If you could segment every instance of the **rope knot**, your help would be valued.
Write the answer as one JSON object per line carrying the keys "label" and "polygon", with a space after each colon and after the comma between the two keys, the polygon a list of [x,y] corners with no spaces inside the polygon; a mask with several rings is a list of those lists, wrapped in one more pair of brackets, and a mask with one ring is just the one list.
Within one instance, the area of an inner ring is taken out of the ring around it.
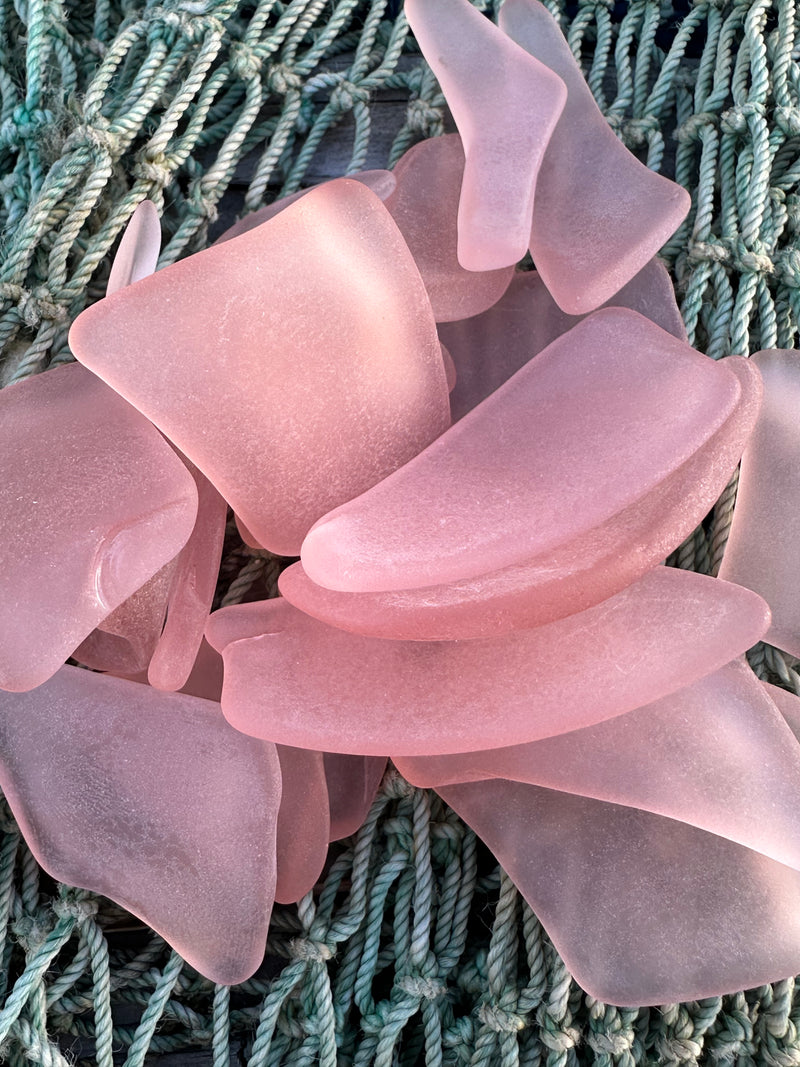
{"label": "rope knot", "polygon": [[94,152],[100,152],[110,155],[114,155],[117,143],[117,136],[101,125],[94,125],[84,124],[74,128],[66,139],[62,150],[63,154],[83,148],[88,148]]}
{"label": "rope knot", "polygon": [[352,110],[357,103],[367,103],[370,97],[370,91],[344,78],[332,90],[330,96],[330,104],[339,111]]}
{"label": "rope knot", "polygon": [[303,82],[301,78],[292,68],[285,64],[275,64],[270,69],[267,81],[270,89],[273,93],[285,96],[291,91],[298,91],[302,88]]}
{"label": "rope knot", "polygon": [[695,1060],[702,1054],[702,1043],[688,1038],[678,1038],[658,1037],[657,1042],[657,1047],[660,1059],[667,1063],[679,1063]]}
{"label": "rope knot", "polygon": [[78,923],[94,917],[99,909],[96,900],[65,897],[53,902],[52,907],[58,918],[73,917]]}
{"label": "rope knot", "polygon": [[565,1053],[579,1044],[581,1035],[578,1029],[571,1027],[566,1027],[555,1029],[549,1029],[544,1025],[539,1034],[541,1042],[554,1052]]}
{"label": "rope knot", "polygon": [[334,957],[334,951],[325,943],[306,938],[295,938],[289,942],[289,952],[293,958],[310,962],[325,963]]}
{"label": "rope knot", "polygon": [[434,106],[422,98],[415,98],[408,103],[406,123],[412,130],[424,135],[429,135],[442,126],[443,120],[443,113],[441,108]]}
{"label": "rope knot", "polygon": [[526,1020],[516,1012],[509,1011],[497,1005],[482,1003],[478,1010],[478,1018],[484,1026],[499,1033],[517,1033],[526,1027]]}
{"label": "rope knot", "polygon": [[743,272],[758,274],[775,274],[775,268],[771,258],[762,251],[761,243],[757,241],[755,247],[748,248],[740,239],[736,244],[736,266]]}
{"label": "rope knot", "polygon": [[244,42],[238,42],[231,47],[229,62],[233,72],[241,81],[247,81],[259,77],[262,69],[262,60],[251,46]]}
{"label": "rope knot", "polygon": [[690,244],[687,254],[689,261],[696,264],[704,262],[721,263],[727,263],[730,259],[730,252],[726,245],[718,241],[695,241]]}
{"label": "rope knot", "polygon": [[12,301],[16,304],[17,312],[25,326],[35,330],[44,319],[53,322],[63,322],[66,318],[66,310],[55,298],[45,286],[39,286],[32,291],[11,283],[0,284],[0,299]]}
{"label": "rope knot", "polygon": [[54,121],[54,115],[50,110],[46,109],[33,108],[29,110],[21,104],[14,108],[9,118],[0,126],[0,141],[10,147],[19,147],[25,142],[39,137]]}
{"label": "rope knot", "polygon": [[161,152],[151,156],[146,153],[133,165],[132,170],[134,177],[148,182],[161,189],[165,188],[172,180],[173,172],[168,163],[165,154]]}
{"label": "rope knot", "polygon": [[620,1057],[630,1052],[633,1046],[635,1038],[632,1030],[609,1034],[590,1032],[586,1039],[588,1045],[598,1054]]}
{"label": "rope knot", "polygon": [[660,129],[660,122],[655,116],[650,115],[635,119],[629,120],[623,124],[622,129],[623,136],[634,145],[644,145],[649,139],[650,135]]}
{"label": "rope knot", "polygon": [[675,131],[675,135],[680,144],[700,140],[702,133],[706,130],[717,126],[720,117],[715,114],[708,112],[698,112],[688,117]]}
{"label": "rope knot", "polygon": [[724,132],[738,134],[746,133],[748,129],[748,118],[756,116],[764,117],[765,109],[763,104],[754,101],[734,106],[721,115],[721,126]]}
{"label": "rope knot", "polygon": [[777,125],[787,136],[796,136],[800,135],[800,109],[796,106],[786,106],[778,105],[774,111],[774,118]]}
{"label": "rope knot", "polygon": [[409,995],[418,999],[435,1000],[447,993],[447,986],[437,979],[417,974],[410,974],[399,977],[395,985]]}
{"label": "rope knot", "polygon": [[795,249],[791,249],[784,252],[780,258],[776,267],[778,273],[782,281],[788,286],[792,288],[800,288],[800,251]]}

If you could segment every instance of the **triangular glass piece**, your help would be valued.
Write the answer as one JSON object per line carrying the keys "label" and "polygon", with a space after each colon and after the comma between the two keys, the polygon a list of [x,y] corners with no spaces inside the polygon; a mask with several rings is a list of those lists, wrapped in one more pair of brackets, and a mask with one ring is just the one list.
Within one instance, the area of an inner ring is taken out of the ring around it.
{"label": "triangular glass piece", "polygon": [[58,880],[108,896],[150,925],[205,976],[223,985],[247,980],[263,959],[275,884],[275,832],[281,789],[280,770],[275,746],[249,738],[229,727],[216,704],[181,694],[163,693],[141,684],[65,666],[49,682],[27,694],[0,694],[0,783],[32,852],[47,872]]}
{"label": "triangular glass piece", "polygon": [[490,848],[541,921],[575,980],[594,998],[611,1004],[643,1006],[694,1000],[729,993],[793,976],[800,970],[800,873],[717,835],[649,812],[500,779],[445,787],[437,791]]}
{"label": "triangular glass piece", "polygon": [[106,291],[107,296],[152,274],[156,269],[161,243],[161,230],[158,212],[152,201],[144,200],[137,206],[130,219],[124,232],[112,264]]}

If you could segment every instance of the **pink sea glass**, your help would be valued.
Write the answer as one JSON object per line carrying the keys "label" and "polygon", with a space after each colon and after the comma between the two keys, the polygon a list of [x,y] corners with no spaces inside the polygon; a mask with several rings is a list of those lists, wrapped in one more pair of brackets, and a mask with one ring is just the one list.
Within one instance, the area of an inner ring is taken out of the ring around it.
{"label": "pink sea glass", "polygon": [[[243,234],[268,221],[307,194],[311,189],[307,188],[278,199],[263,207],[246,215],[218,237],[213,244],[221,244]],[[357,172],[347,175],[348,179],[357,181],[369,188],[384,202],[388,199],[397,185],[395,175],[390,171],[378,169]]]}
{"label": "pink sea glass", "polygon": [[[540,559],[544,583],[579,570],[586,574],[593,558],[606,558],[626,543],[648,545],[648,537],[637,512],[644,500],[710,442],[740,403],[741,387],[735,375],[630,310],[609,308],[596,312],[562,335],[438,440],[386,480],[318,521],[303,543],[301,557],[306,574],[319,585],[354,593],[423,587],[477,577],[488,572]],[[682,508],[668,514],[676,545],[704,513]],[[611,541],[605,526],[613,521],[623,524]],[[700,488],[700,495],[709,507],[715,497]],[[558,570],[551,556],[561,550]]]}
{"label": "pink sea glass", "polygon": [[155,929],[200,972],[218,983],[231,984],[248,979],[263,959],[275,882],[275,837],[281,778],[275,746],[248,738],[228,727],[215,704],[180,694],[165,693],[121,679],[64,666],[49,682],[29,694],[0,694],[0,785],[37,860],[53,878],[109,896]]}
{"label": "pink sea glass", "polygon": [[[624,713],[666,695],[719,668],[751,645],[768,626],[767,606],[752,592],[704,576],[658,567],[609,601],[550,625],[495,638],[448,642],[402,642],[363,637],[327,626],[298,611],[281,599],[226,608],[211,615],[206,631],[209,642],[222,651],[226,667],[221,707],[235,728],[285,744],[343,753],[417,755],[457,752],[515,744],[573,730]],[[565,648],[582,671],[563,672]]]}
{"label": "pink sea glass", "polygon": [[[454,423],[498,388],[532,358],[577,323],[579,319],[562,311],[551,297],[540,276],[534,272],[516,272],[506,292],[495,305],[482,314],[458,322],[440,323],[439,338],[447,346],[456,367],[456,385],[451,394],[451,413]],[[640,313],[677,338],[686,341],[686,332],[675,298],[673,286],[667,270],[659,260],[653,259],[622,289],[610,299],[610,306],[629,308]]]}
{"label": "pink sea glass", "polygon": [[325,752],[324,757],[324,766],[328,792],[330,815],[330,840],[335,841],[350,836],[359,830],[368,814],[377,793],[384,774],[387,762],[386,757],[363,756]]}
{"label": "pink sea glass", "polygon": [[133,213],[124,232],[112,265],[105,294],[110,295],[135,282],[155,272],[160,250],[161,238],[161,230],[158,212],[153,202],[145,200],[140,203]]}
{"label": "pink sea glass", "polygon": [[688,191],[644,166],[616,137],[600,111],[556,20],[538,0],[506,0],[499,13],[500,28],[512,39],[561,77],[568,90],[566,105],[548,144],[538,177],[529,246],[537,269],[560,308],[571,314],[582,314],[602,305],[644,266],[679,226],[691,204]]}
{"label": "pink sea glass", "polygon": [[327,510],[360,493],[416,454],[449,425],[449,402],[441,353],[426,293],[403,239],[379,199],[360,183],[340,179],[316,189],[261,227],[182,261],[84,311],[69,334],[74,353],[142,411],[201,469],[235,510],[258,543],[278,554],[296,555],[308,527]]}
{"label": "pink sea glass", "polygon": [[3,566],[0,570],[0,689],[29,690],[49,678],[88,634],[179,552],[191,532],[197,509],[197,492],[190,474],[155,428],[96,377],[77,365],[66,365],[11,386],[0,392],[0,438],[6,463],[0,483],[0,541],[3,545]]}
{"label": "pink sea glass", "polygon": [[149,663],[148,678],[151,685],[162,690],[179,690],[184,686],[193,667],[203,636],[204,627],[210,611],[218,577],[227,517],[227,504],[210,482],[197,468],[189,466],[197,487],[198,511],[194,529],[178,558],[169,593],[166,621]]}
{"label": "pink sea glass", "polygon": [[325,623],[369,636],[408,640],[450,640],[488,636],[543,624],[586,608],[615,594],[668,554],[703,516],[726,484],[754,423],[760,397],[760,379],[755,367],[742,359],[730,359],[726,365],[740,380],[742,392],[738,406],[709,442],[640,502],[605,525],[602,537],[596,531],[568,543],[556,552],[472,579],[415,589],[352,593],[327,589],[311,581],[299,562],[283,571],[279,579],[279,590],[293,605]]}
{"label": "pink sea glass", "polygon": [[798,593],[798,575],[800,571],[800,425],[798,418],[800,399],[800,356],[796,350],[769,350],[756,353],[751,359],[761,372],[764,383],[764,400],[757,423],[743,455],[734,515],[719,575],[758,591],[769,602],[772,612],[772,624],[764,639],[796,656],[800,655],[800,597]]}
{"label": "pink sea glass", "polygon": [[492,778],[503,778],[638,808],[684,822],[728,838],[800,870],[800,746],[772,701],[744,661],[735,662],[651,704],[598,724],[525,745],[447,756],[394,758],[398,770],[416,786],[431,787]]}
{"label": "pink sea glass", "polygon": [[458,260],[466,270],[485,271],[511,266],[524,256],[529,242],[537,175],[548,143],[565,104],[567,90],[559,77],[503,34],[489,19],[479,13],[467,0],[406,0],[405,13],[423,54],[440,83],[461,136],[466,157],[458,217]]}
{"label": "pink sea glass", "polygon": [[800,741],[800,698],[780,687],[766,683],[762,683],[767,694],[780,712],[784,719],[796,738]]}
{"label": "pink sea glass", "polygon": [[716,834],[644,811],[530,785],[496,780],[443,787],[438,792],[487,844],[537,914],[576,981],[596,999],[618,1005],[650,1005],[702,999],[786,978],[800,971],[800,873]]}
{"label": "pink sea glass", "polygon": [[277,882],[274,896],[278,903],[287,904],[297,902],[313,888],[323,869],[327,857],[330,824],[326,775],[322,752],[277,745],[283,789],[278,817],[276,845],[277,865]]}
{"label": "pink sea glass", "polygon": [[107,617],[98,626],[72,653],[73,658],[92,669],[124,676],[146,671],[163,629],[169,593],[177,563],[177,557],[163,567]]}
{"label": "pink sea glass", "polygon": [[461,136],[452,134],[422,141],[412,147],[399,159],[394,172],[397,182],[396,191],[386,200],[386,205],[408,244],[426,286],[436,321],[442,322],[474,316],[488,309],[502,296],[513,276],[513,265],[498,270],[477,272],[465,270],[458,262],[457,254],[459,201],[465,165]]}

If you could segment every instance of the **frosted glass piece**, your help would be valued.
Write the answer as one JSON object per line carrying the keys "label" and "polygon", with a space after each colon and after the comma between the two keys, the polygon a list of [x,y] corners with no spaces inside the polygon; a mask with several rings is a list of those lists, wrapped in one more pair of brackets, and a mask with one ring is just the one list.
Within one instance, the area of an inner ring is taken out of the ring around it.
{"label": "frosted glass piece", "polygon": [[330,813],[330,841],[336,841],[356,833],[362,825],[368,814],[379,789],[387,763],[386,757],[363,756],[325,752],[324,764],[328,793]]}
{"label": "frosted glass piece", "polygon": [[793,976],[800,970],[800,873],[719,836],[649,812],[504,780],[441,787],[441,795],[487,844],[536,913],[576,981],[594,998],[616,1005],[651,1005],[687,1001],[729,993]]}
{"label": "frosted glass piece", "polygon": [[[225,670],[221,708],[236,729],[280,743],[328,751],[370,755],[436,754],[516,744],[573,730],[630,711],[711,673],[751,646],[768,625],[767,605],[750,591],[700,575],[658,567],[609,601],[550,625],[493,638],[447,642],[402,642],[363,637],[327,626],[298,611],[281,599],[226,608],[212,615],[206,632],[210,643],[222,648]],[[581,672],[563,671],[565,648]]]}
{"label": "frosted glass piece", "polygon": [[296,555],[310,524],[333,507],[357,495],[414,456],[449,425],[449,401],[441,353],[426,292],[403,239],[380,200],[359,182],[338,180],[315,189],[263,226],[179,262],[85,310],[72,327],[70,343],[77,356],[137,407],[208,477],[259,543],[277,554]]}
{"label": "frosted glass piece", "polygon": [[162,568],[138,590],[109,615],[72,653],[72,658],[92,669],[120,675],[132,675],[147,669],[163,628],[169,593],[177,562],[177,557]]}
{"label": "frosted glass piece", "polygon": [[688,212],[691,202],[688,191],[640,163],[614,134],[597,105],[558,23],[538,0],[506,0],[499,14],[500,27],[517,43],[561,77],[568,90],[566,105],[547,147],[538,177],[529,246],[537,269],[560,308],[571,314],[581,314],[599,307],[630,280],[673,234]]}
{"label": "frosted glass piece", "polygon": [[466,270],[487,271],[514,265],[525,255],[529,241],[537,176],[548,143],[565,104],[567,90],[559,77],[513,42],[466,0],[406,0],[404,11],[423,54],[440,83],[462,139],[466,159],[458,215],[458,260]]}
{"label": "frosted glass piece", "polygon": [[[456,368],[456,387],[451,393],[451,413],[454,423],[498,388],[531,359],[579,321],[579,317],[568,315],[560,309],[535,271],[515,273],[506,292],[495,305],[482,314],[458,322],[440,323],[439,338],[448,347]],[[653,259],[618,293],[609,300],[609,306],[629,308],[640,313],[677,338],[686,341],[686,332],[675,298],[673,286],[667,270],[659,260]]]}
{"label": "frosted glass piece", "polygon": [[470,579],[416,589],[358,593],[330,590],[311,581],[300,562],[281,572],[278,589],[294,606],[330,625],[369,636],[408,640],[450,640],[489,636],[544,624],[585,609],[615,594],[665,558],[697,525],[723,490],[737,462],[755,420],[761,393],[760,377],[754,365],[741,358],[730,357],[725,365],[740,381],[741,397],[733,413],[704,446],[636,503],[598,528],[533,559]]}
{"label": "frosted glass piece", "polygon": [[800,870],[800,746],[770,697],[744,662],[736,660],[716,672],[653,703],[607,721],[530,744],[465,754],[433,757],[396,757],[397,769],[417,786],[434,787],[489,778],[504,778],[638,808],[684,822],[735,841]]}
{"label": "frosted glass piece", "polygon": [[178,557],[170,589],[166,621],[149,663],[148,680],[156,688],[175,691],[182,688],[188,679],[197,655],[217,584],[227,517],[227,506],[225,501],[205,476],[193,466],[189,466],[197,487],[198,499],[197,519],[190,538]]}
{"label": "frosted glass piece", "polygon": [[0,571],[0,689],[27,690],[44,683],[63,663],[73,650],[106,618],[181,550],[190,534],[197,510],[197,492],[190,474],[154,427],[100,380],[78,365],[66,365],[10,386],[0,392],[0,452],[6,459],[0,482],[0,542],[3,546],[3,565]]}
{"label": "frosted glass piece", "polygon": [[491,271],[469,271],[460,266],[457,255],[459,199],[464,171],[464,150],[458,133],[424,140],[415,145],[400,158],[394,170],[397,186],[386,205],[408,244],[425,284],[437,323],[476,315],[490,307],[502,296],[513,276],[513,265]]}
{"label": "frosted glass piece", "polygon": [[326,777],[322,752],[277,745],[283,788],[278,818],[276,846],[277,862],[277,881],[274,900],[282,904],[296,903],[313,888],[320,876],[327,857],[330,823]]}
{"label": "frosted glass piece", "polygon": [[350,592],[373,592],[454,582],[548,555],[581,537],[582,554],[571,553],[571,570],[579,568],[584,552],[609,554],[605,524],[635,507],[709,441],[731,415],[742,397],[738,377],[630,310],[609,308],[589,316],[554,342],[423,452],[368,492],[340,507],[317,522],[303,543],[301,557],[306,574],[319,585]]}
{"label": "frosted glass piece", "polygon": [[769,602],[772,612],[772,624],[764,639],[795,656],[800,656],[800,597],[798,593],[798,575],[800,571],[800,406],[800,354],[795,350],[769,350],[756,353],[751,359],[761,372],[764,384],[764,398],[758,420],[743,455],[733,520],[720,571],[721,576],[759,592]]}
{"label": "frosted glass piece", "polygon": [[107,296],[153,273],[156,269],[161,243],[161,230],[158,212],[152,201],[144,200],[138,205],[127,224],[112,264],[106,291]]}
{"label": "frosted glass piece", "polygon": [[[268,205],[249,213],[220,235],[213,244],[218,245],[241,235],[268,221],[307,194],[311,189],[307,188],[278,199]],[[369,188],[385,203],[396,188],[396,176],[390,171],[378,169],[357,172],[347,175],[348,179],[357,181]]]}
{"label": "frosted glass piece", "polygon": [[49,681],[29,694],[0,694],[0,784],[33,854],[52,878],[108,896],[151,926],[206,977],[226,985],[247,980],[263,960],[275,883],[275,832],[281,785],[279,762],[274,746],[245,737],[227,725],[216,704],[180,694],[162,693],[150,687],[65,666]]}
{"label": "frosted glass piece", "polygon": [[779,711],[796,738],[800,741],[800,698],[780,687],[767,683],[762,683],[767,694]]}

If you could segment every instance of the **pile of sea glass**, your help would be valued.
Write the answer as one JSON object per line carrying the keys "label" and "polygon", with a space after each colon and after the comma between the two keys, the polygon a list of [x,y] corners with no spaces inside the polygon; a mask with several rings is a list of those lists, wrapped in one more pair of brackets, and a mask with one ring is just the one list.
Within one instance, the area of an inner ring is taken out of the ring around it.
{"label": "pile of sea glass", "polygon": [[[708,997],[800,972],[800,698],[758,682],[742,654],[762,637],[800,655],[798,500],[800,369],[795,353],[771,352],[713,362],[688,345],[666,271],[653,256],[689,210],[687,193],[637,162],[605,125],[557,24],[537,0],[505,0],[498,27],[464,0],[406,0],[407,18],[448,99],[459,132],[414,146],[391,172],[367,172],[302,192],[246,218],[209,249],[155,273],[160,237],[156,212],[147,202],[134,214],[113,266],[107,297],[80,315],[70,336],[77,363],[52,369],[0,393],[3,470],[0,647],[0,783],[35,855],[56,878],[106,894],[142,917],[202,972],[222,984],[244,980],[260,965],[273,901],[296,902],[316,884],[330,841],[359,830],[390,756],[410,782],[435,788],[491,848],[534,908],[578,981],[596,997],[625,1005]],[[247,544],[287,558],[277,598],[211,610],[229,507]],[[666,567],[662,561],[704,520],[746,449],[737,506],[721,579]],[[515,267],[530,248],[536,271]]]}

